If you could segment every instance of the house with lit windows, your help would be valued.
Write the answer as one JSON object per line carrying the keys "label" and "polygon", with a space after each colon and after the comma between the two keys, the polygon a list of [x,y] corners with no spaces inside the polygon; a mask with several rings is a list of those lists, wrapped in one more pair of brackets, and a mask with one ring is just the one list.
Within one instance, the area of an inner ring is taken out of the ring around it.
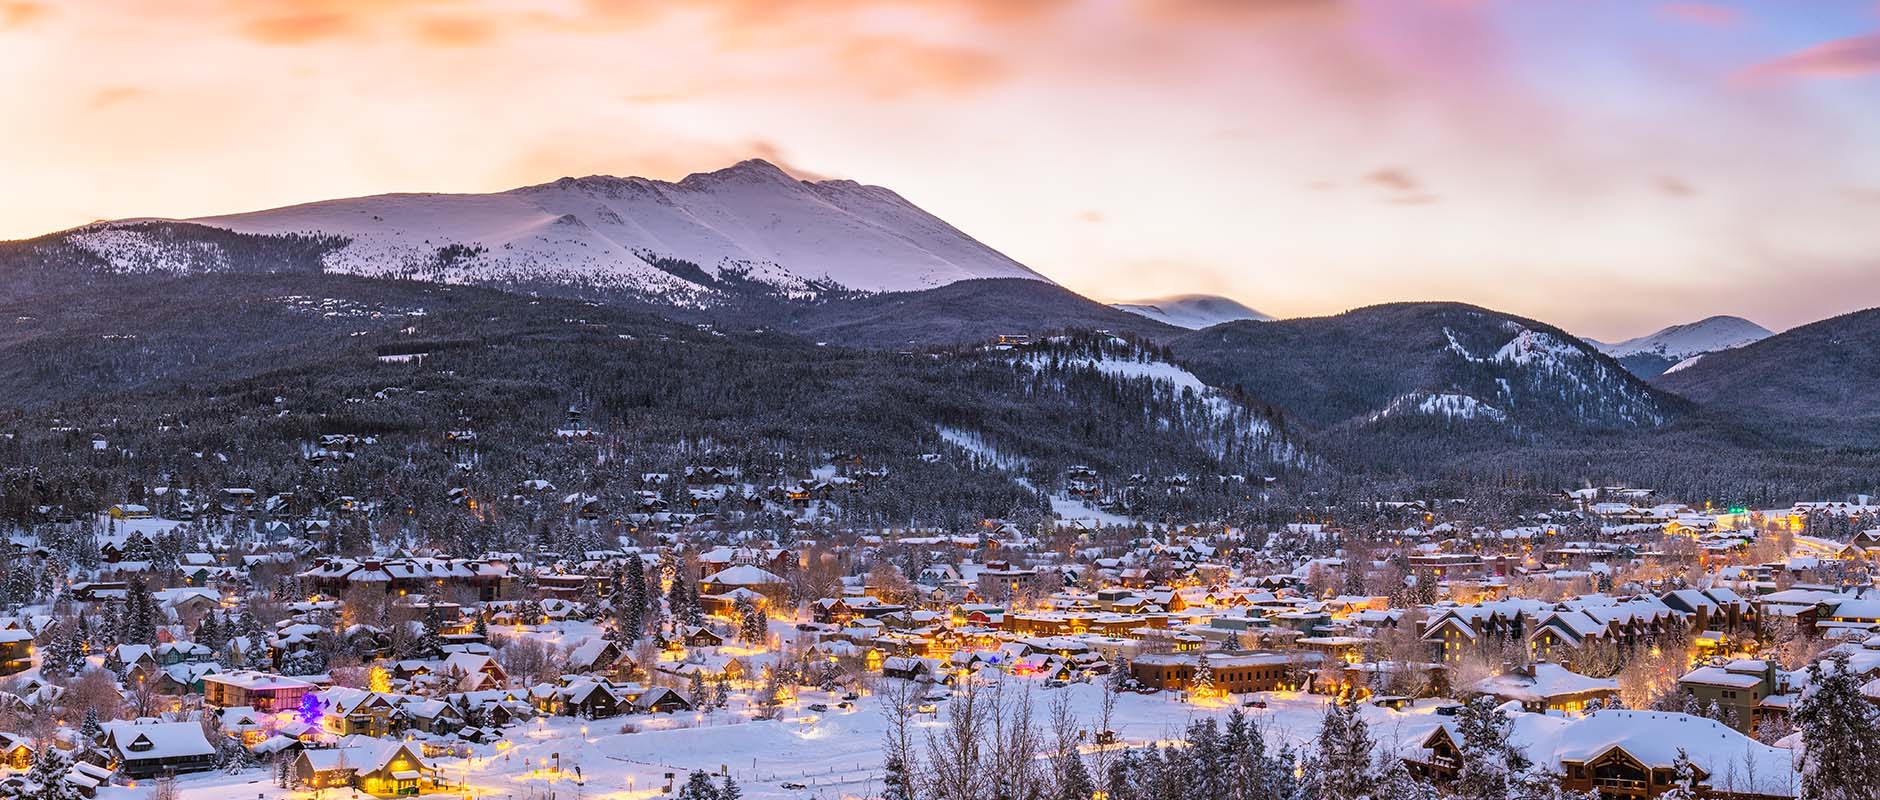
{"label": "house with lit windows", "polygon": [[303,750],[294,763],[293,776],[299,786],[311,790],[351,788],[379,797],[395,797],[419,795],[437,788],[437,768],[423,758],[415,744],[404,741],[390,741],[360,736],[348,736],[337,747]]}

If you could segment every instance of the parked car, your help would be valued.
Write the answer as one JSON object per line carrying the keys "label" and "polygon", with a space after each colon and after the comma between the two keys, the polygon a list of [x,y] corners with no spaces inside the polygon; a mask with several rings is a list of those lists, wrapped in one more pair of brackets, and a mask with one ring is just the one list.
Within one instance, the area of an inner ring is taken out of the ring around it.
{"label": "parked car", "polygon": [[1263,709],[1268,708],[1268,704],[1265,700],[1257,699],[1250,699],[1243,702],[1243,707],[1250,708]]}
{"label": "parked car", "polygon": [[818,704],[812,704],[807,707],[809,711],[821,713],[829,710],[827,704],[816,703]]}

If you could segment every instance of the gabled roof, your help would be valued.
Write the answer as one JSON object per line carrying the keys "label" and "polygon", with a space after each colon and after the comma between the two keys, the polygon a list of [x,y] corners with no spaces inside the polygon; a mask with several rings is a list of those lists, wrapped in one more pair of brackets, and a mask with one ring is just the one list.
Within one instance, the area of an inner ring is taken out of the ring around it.
{"label": "gabled roof", "polygon": [[216,751],[204,734],[202,726],[195,722],[150,723],[140,724],[119,722],[106,724],[107,737],[106,743],[124,759],[131,760],[184,758],[214,755]]}

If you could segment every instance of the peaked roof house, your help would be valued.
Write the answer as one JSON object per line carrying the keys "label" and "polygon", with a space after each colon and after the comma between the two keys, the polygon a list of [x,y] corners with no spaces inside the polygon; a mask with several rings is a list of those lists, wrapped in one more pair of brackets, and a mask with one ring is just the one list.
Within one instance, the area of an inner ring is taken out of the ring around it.
{"label": "peaked roof house", "polygon": [[1526,711],[1537,712],[1555,711],[1576,712],[1583,710],[1589,701],[1610,699],[1619,693],[1618,680],[1594,678],[1575,673],[1560,665],[1548,662],[1534,662],[1504,674],[1485,679],[1468,688],[1504,701],[1519,702]]}
{"label": "peaked roof house", "polygon": [[217,750],[207,739],[200,724],[195,722],[169,722],[165,723],[108,723],[103,745],[116,770],[132,778],[201,771],[213,768]]}
{"label": "peaked roof house", "polygon": [[[1607,800],[1650,800],[1675,787],[1677,754],[1682,750],[1696,767],[1699,796],[1716,800],[1792,800],[1800,794],[1800,776],[1794,752],[1762,744],[1714,720],[1669,712],[1602,710],[1574,719],[1538,714],[1514,714],[1510,739],[1525,750],[1535,763],[1557,775],[1563,790],[1596,793]],[[1462,737],[1454,719],[1442,721],[1404,760],[1412,772],[1442,782],[1453,780],[1459,772]]]}
{"label": "peaked roof house", "polygon": [[339,747],[303,750],[295,762],[293,774],[299,784],[312,790],[350,786],[378,797],[388,797],[417,795],[436,786],[437,768],[425,760],[412,743],[403,741],[388,741],[362,736],[349,736],[342,740]]}

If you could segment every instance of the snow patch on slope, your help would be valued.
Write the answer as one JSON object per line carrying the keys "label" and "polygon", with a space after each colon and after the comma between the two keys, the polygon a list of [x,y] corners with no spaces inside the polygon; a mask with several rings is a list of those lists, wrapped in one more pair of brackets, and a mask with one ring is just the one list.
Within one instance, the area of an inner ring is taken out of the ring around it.
{"label": "snow patch on slope", "polygon": [[[1140,360],[1109,356],[1101,358],[1086,358],[1070,360],[1066,365],[1087,367],[1110,375],[1151,381],[1174,397],[1190,396],[1199,400],[1215,423],[1270,448],[1271,458],[1281,463],[1304,463],[1304,456],[1264,419],[1207,384],[1191,372],[1177,365],[1159,360]],[[1223,453],[1222,442],[1211,442],[1219,456]]]}
{"label": "snow patch on slope", "polygon": [[75,230],[67,238],[72,245],[113,265],[120,272],[135,274],[158,274],[194,271],[218,271],[227,267],[227,257],[222,248],[212,243],[196,241],[181,243],[164,239],[143,228],[95,225]]}
{"label": "snow patch on slope", "polygon": [[1699,354],[1690,356],[1679,361],[1666,369],[1663,374],[1670,374],[1680,371],[1696,364],[1702,358],[1704,354]]}
{"label": "snow patch on slope", "polygon": [[1021,470],[1029,464],[1027,459],[1003,453],[987,442],[979,433],[949,426],[937,426],[936,431],[943,440],[959,448],[987,465],[1003,470]]}
{"label": "snow patch on slope", "polygon": [[1572,344],[1546,332],[1523,329],[1497,351],[1494,360],[1525,367],[1540,364],[1544,365],[1557,364],[1568,359],[1580,359],[1585,357],[1585,352]]}
{"label": "snow patch on slope", "polygon": [[1427,416],[1439,416],[1454,420],[1486,419],[1498,422],[1506,421],[1507,416],[1504,412],[1469,395],[1458,393],[1433,393],[1417,392],[1398,397],[1370,419],[1375,422],[1389,417],[1416,414]]}

